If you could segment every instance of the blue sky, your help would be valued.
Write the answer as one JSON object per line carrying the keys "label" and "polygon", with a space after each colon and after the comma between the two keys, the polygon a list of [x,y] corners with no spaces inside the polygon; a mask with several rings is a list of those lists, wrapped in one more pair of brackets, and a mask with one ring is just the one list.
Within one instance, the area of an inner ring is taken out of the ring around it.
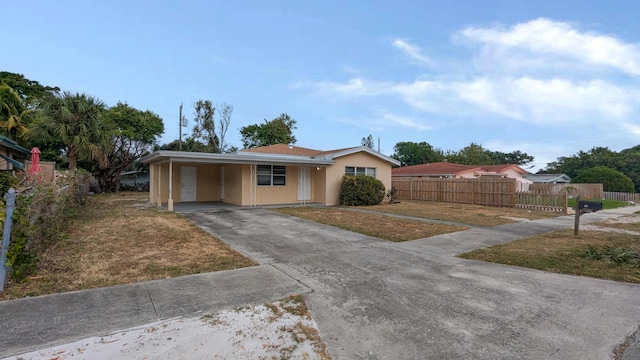
{"label": "blue sky", "polygon": [[3,42],[0,70],[25,74],[27,78],[74,92],[86,92],[112,105],[122,101],[142,110],[150,109],[164,118],[165,130],[161,143],[178,138],[178,107],[184,102],[187,117],[192,118],[192,104],[200,98],[232,104],[235,109],[227,137],[229,144],[240,146],[239,127],[275,118],[284,111],[297,120],[297,145],[317,149],[329,149],[360,145],[361,138],[370,134],[380,139],[382,152],[390,155],[399,141],[424,141],[444,150],[458,150],[474,141],[493,151],[523,151],[535,156],[536,169],[557,158],[602,145],[617,151],[640,144],[640,25],[637,20],[640,1],[298,1],[75,1],[35,0],[24,2],[4,2],[1,6],[0,38]]}

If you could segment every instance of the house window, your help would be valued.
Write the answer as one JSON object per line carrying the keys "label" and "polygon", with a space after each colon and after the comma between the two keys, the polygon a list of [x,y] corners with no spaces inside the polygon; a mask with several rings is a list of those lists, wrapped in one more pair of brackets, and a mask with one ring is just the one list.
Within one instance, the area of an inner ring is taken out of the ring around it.
{"label": "house window", "polygon": [[257,165],[257,185],[276,186],[282,186],[286,185],[286,166],[270,165]]}
{"label": "house window", "polygon": [[365,175],[370,176],[374,178],[376,178],[376,168],[358,167],[352,167],[349,166],[345,167],[345,175],[350,176],[361,175]]}

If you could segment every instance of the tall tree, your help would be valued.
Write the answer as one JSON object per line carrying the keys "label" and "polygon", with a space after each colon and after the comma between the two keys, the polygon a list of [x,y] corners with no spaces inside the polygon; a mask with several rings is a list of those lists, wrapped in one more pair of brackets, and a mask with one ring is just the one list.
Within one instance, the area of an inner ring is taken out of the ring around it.
{"label": "tall tree", "polygon": [[469,165],[490,165],[494,163],[491,157],[484,148],[480,144],[472,143],[464,148],[457,152],[449,152],[445,154],[448,161],[453,163]]}
{"label": "tall tree", "polygon": [[223,102],[223,103],[218,105],[219,109],[218,131],[219,143],[219,152],[221,153],[227,150],[228,147],[225,140],[227,132],[230,126],[231,121],[231,117],[235,108],[231,105]]}
{"label": "tall tree", "polygon": [[16,140],[24,135],[28,132],[27,122],[29,121],[32,110],[28,109],[17,92],[4,82],[0,80],[0,127],[5,130],[7,135],[12,139]]}
{"label": "tall tree", "polygon": [[513,152],[507,153],[502,152],[498,151],[494,151],[486,150],[491,159],[493,164],[507,164],[526,165],[530,163],[534,160],[534,156],[529,155],[518,150]]}
{"label": "tall tree", "polygon": [[227,146],[225,142],[225,138],[231,122],[231,117],[234,109],[232,105],[225,103],[218,105],[218,120],[215,119],[216,107],[211,100],[198,100],[194,105],[194,112],[195,116],[194,120],[195,124],[191,135],[195,143],[200,142],[204,143],[207,147],[205,152],[213,152],[222,153]]}
{"label": "tall tree", "polygon": [[104,115],[106,121],[116,129],[112,132],[111,144],[101,154],[96,171],[94,173],[102,191],[109,192],[118,190],[121,172],[134,164],[141,157],[150,151],[160,135],[164,132],[164,126],[161,118],[156,114],[148,110],[142,111],[129,106],[128,104],[119,102],[116,106],[109,108]]}
{"label": "tall tree", "polygon": [[194,120],[195,124],[192,130],[192,138],[200,140],[208,146],[208,152],[219,152],[219,139],[216,133],[215,119],[214,117],[216,109],[211,100],[198,100],[194,105]]}
{"label": "tall tree", "polygon": [[296,120],[292,119],[288,114],[284,113],[278,117],[270,121],[264,120],[264,124],[255,124],[243,127],[240,130],[242,141],[244,148],[251,148],[271,145],[283,143],[284,144],[293,144],[297,141],[292,131],[296,128]]}
{"label": "tall tree", "polygon": [[416,143],[414,142],[398,142],[394,147],[394,153],[391,157],[401,162],[402,166],[409,166],[443,161],[444,155],[441,149],[435,148],[431,145],[425,142]]}
{"label": "tall tree", "polygon": [[39,108],[41,104],[51,99],[60,92],[60,88],[42,85],[37,81],[31,80],[26,78],[21,74],[13,73],[4,71],[0,71],[0,82],[4,82],[17,92],[20,97],[28,108],[31,109]]}
{"label": "tall tree", "polygon": [[371,134],[369,134],[368,137],[363,137],[361,141],[361,145],[364,146],[374,149],[374,143],[373,138]]}
{"label": "tall tree", "polygon": [[102,101],[86,94],[65,92],[61,95],[55,96],[45,104],[44,115],[29,134],[35,141],[46,141],[59,140],[66,146],[65,151],[69,161],[69,170],[76,170],[79,159],[99,159],[105,148],[109,148],[114,129],[103,118],[106,107]]}

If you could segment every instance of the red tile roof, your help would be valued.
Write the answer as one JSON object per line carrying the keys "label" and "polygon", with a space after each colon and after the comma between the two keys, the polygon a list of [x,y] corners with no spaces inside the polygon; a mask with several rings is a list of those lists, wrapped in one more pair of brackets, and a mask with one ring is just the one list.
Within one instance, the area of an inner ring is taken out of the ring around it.
{"label": "red tile roof", "polygon": [[435,162],[437,163],[432,163],[396,168],[392,169],[392,175],[453,175],[461,171],[473,169],[482,169],[478,166],[474,166],[443,162]]}
{"label": "red tile roof", "polygon": [[266,153],[273,154],[295,155],[300,156],[315,156],[321,154],[323,151],[306,148],[293,145],[292,146],[285,144],[276,144],[274,145],[266,146],[254,148],[244,149],[239,151],[246,152]]}
{"label": "red tile roof", "polygon": [[527,171],[514,164],[500,165],[467,165],[444,162],[435,162],[437,163],[432,163],[403,167],[392,169],[392,175],[418,175],[416,176],[425,175],[455,175],[460,172],[472,170],[479,171],[500,173],[509,169],[513,168],[517,171],[523,174],[529,173]]}
{"label": "red tile roof", "polygon": [[259,153],[278,154],[300,156],[316,156],[332,154],[351,149],[353,149],[353,147],[325,151],[312,149],[301,147],[295,145],[281,144],[277,144],[273,145],[239,150],[242,152],[254,152]]}

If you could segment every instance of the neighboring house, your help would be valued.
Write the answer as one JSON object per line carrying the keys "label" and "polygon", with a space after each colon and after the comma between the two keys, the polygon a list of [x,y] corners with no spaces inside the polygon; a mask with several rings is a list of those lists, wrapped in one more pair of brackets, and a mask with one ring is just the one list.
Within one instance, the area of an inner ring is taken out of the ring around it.
{"label": "neighboring house", "polygon": [[157,151],[142,158],[141,162],[149,164],[149,177],[150,201],[157,204],[168,203],[168,209],[173,210],[173,203],[218,201],[245,206],[302,203],[311,202],[328,205],[337,205],[342,176],[347,175],[365,174],[381,180],[387,189],[391,188],[391,165],[399,165],[398,161],[364,146],[326,151],[316,150],[284,144],[278,144],[257,148],[247,149],[225,154],[167,151]]}
{"label": "neighboring house", "polygon": [[467,165],[444,162],[431,163],[404,167],[393,169],[392,174],[393,178],[414,177],[451,178],[476,178],[484,176],[501,176],[516,179],[516,191],[528,191],[529,185],[533,183],[522,176],[529,173],[517,165],[513,164],[499,165]]}
{"label": "neighboring house", "polygon": [[535,183],[558,184],[571,183],[571,178],[565,174],[527,174],[522,176],[525,178]]}
{"label": "neighboring house", "polygon": [[23,170],[25,169],[25,160],[30,157],[30,151],[27,149],[18,145],[17,142],[7,137],[0,135],[0,171]]}

